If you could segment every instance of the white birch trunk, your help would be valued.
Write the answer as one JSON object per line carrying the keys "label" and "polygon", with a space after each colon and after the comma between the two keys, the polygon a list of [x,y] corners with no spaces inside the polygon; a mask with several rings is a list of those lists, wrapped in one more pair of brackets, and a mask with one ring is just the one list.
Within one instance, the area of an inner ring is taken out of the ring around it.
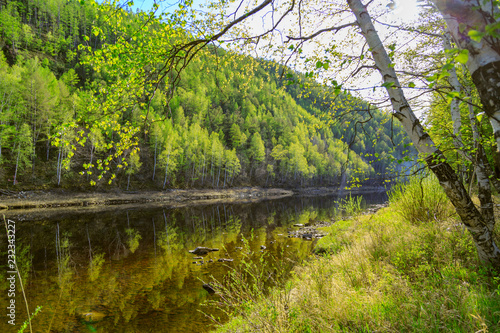
{"label": "white birch trunk", "polygon": [[[455,146],[456,148],[463,147],[462,142],[460,130],[462,125],[461,121],[460,108],[460,102],[457,98],[453,98],[450,104],[450,110],[451,116],[453,123],[453,131]],[[460,93],[461,89],[461,85],[458,78],[455,68],[450,69],[450,75],[448,80],[453,89],[453,93],[454,92]],[[443,37],[443,42],[445,50],[452,50],[449,33],[446,33]]]}
{"label": "white birch trunk", "polygon": [[[479,133],[475,124],[475,118],[470,118],[471,122],[471,127],[473,134],[474,147],[476,148],[476,153],[475,158],[468,155],[464,149],[464,145],[461,136],[460,131],[462,124],[460,110],[460,101],[455,97],[450,104],[450,111],[453,124],[454,144],[462,157],[467,158],[472,161],[475,169],[475,173],[477,177],[478,191],[478,195],[481,207],[481,213],[490,231],[493,232],[495,222],[491,192],[491,186],[489,177],[487,170],[487,165],[489,166],[484,150],[479,138]],[[457,75],[456,69],[452,68],[449,72],[449,80],[454,92],[460,93],[462,88]],[[444,47],[447,51],[452,49],[449,33],[447,33],[443,36],[444,42]],[[471,103],[468,108],[472,108]],[[464,171],[461,168],[459,172]],[[474,114],[473,109],[471,114]]]}
{"label": "white birch trunk", "polygon": [[163,188],[165,188],[167,180],[168,172],[168,168],[169,162],[170,152],[167,157],[167,160],[165,172],[165,177],[164,181]]}
{"label": "white birch trunk", "polygon": [[458,215],[474,239],[480,260],[500,267],[500,252],[484,219],[472,202],[469,195],[442,153],[435,145],[431,138],[425,131],[413,112],[405,97],[390,59],[377,33],[367,10],[360,0],[346,0],[355,17],[370,49],[377,68],[381,74],[394,110],[393,116],[399,120],[410,137],[416,149],[423,155],[428,166],[437,177],[446,194],[455,207]]}
{"label": "white birch trunk", "polygon": [[155,145],[154,160],[154,164],[152,180],[154,181],[155,177],[156,164],[157,156],[157,136],[155,136]]}
{"label": "white birch trunk", "polygon": [[478,91],[484,110],[488,117],[492,126],[497,145],[496,160],[497,167],[500,165],[500,51],[500,40],[487,35],[482,38],[480,42],[476,42],[468,36],[469,31],[474,30],[483,33],[487,25],[497,23],[495,16],[498,17],[500,10],[498,6],[491,1],[473,0],[433,0],[446,22],[448,30],[459,48],[470,51],[467,66],[473,81]]}
{"label": "white birch trunk", "polygon": [[[481,136],[477,127],[475,115],[473,105],[469,103],[469,118],[472,132],[473,136],[474,146],[476,146],[476,142],[481,145]],[[497,192],[500,193],[500,182],[495,176],[494,172],[489,163],[485,157],[484,163],[486,175]]]}
{"label": "white birch trunk", "polygon": [[20,148],[21,146],[19,142],[18,151],[16,162],[15,172],[13,181],[13,185],[16,185],[17,174],[19,162],[20,152]]}

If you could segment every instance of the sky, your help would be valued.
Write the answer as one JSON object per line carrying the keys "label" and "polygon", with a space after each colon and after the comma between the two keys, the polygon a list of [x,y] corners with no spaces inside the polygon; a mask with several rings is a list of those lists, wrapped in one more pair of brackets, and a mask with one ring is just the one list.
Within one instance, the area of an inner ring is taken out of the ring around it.
{"label": "sky", "polygon": [[[417,6],[417,0],[394,0],[394,4],[393,13],[394,18],[403,21],[408,21],[414,19],[418,13]],[[134,0],[134,5],[132,8],[146,11],[153,7],[154,0]],[[161,11],[169,11],[170,6],[175,6],[179,1],[167,0],[155,0],[160,6]],[[198,7],[199,5],[208,2],[205,0],[194,0],[194,7]]]}
{"label": "sky", "polygon": [[[139,9],[145,11],[146,11],[152,8],[155,1],[153,0],[134,0],[134,4],[132,7],[135,11],[135,9]],[[168,12],[170,11],[172,7],[176,8],[179,1],[171,0],[156,0],[156,1],[160,6],[160,11],[163,12]],[[201,3],[205,3],[208,1],[202,0],[193,0],[193,4],[195,8],[199,7],[200,2]],[[125,2],[124,0],[121,1]]]}
{"label": "sky", "polygon": [[415,20],[418,16],[419,11],[417,5],[417,0],[396,0],[394,9],[391,15],[396,19],[403,21],[401,22],[406,22]]}
{"label": "sky", "polygon": [[[386,23],[394,24],[409,23],[418,19],[419,10],[417,4],[417,0],[376,0],[369,8],[378,8],[387,13],[379,19]],[[361,78],[362,81],[356,82],[354,79],[349,86],[353,87],[366,87],[379,86],[381,78],[379,73],[375,71],[369,75]],[[378,100],[385,99],[386,91],[380,88],[373,92],[371,88],[354,93],[361,97],[370,100]],[[178,8],[178,1],[174,0],[156,0],[160,7],[160,12],[168,12],[174,9]],[[137,9],[147,11],[153,7],[154,0],[134,0],[133,11]],[[258,32],[262,32],[263,26],[262,18],[256,18],[251,24],[255,24],[254,34],[258,34]],[[377,25],[377,29],[382,38],[392,32],[382,25]],[[194,0],[194,8],[199,8],[200,4],[206,4],[207,0]],[[422,111],[415,110],[419,117]],[[128,0],[121,0],[120,3],[124,3]],[[412,90],[407,93],[411,94]],[[239,13],[243,13],[241,9]]]}

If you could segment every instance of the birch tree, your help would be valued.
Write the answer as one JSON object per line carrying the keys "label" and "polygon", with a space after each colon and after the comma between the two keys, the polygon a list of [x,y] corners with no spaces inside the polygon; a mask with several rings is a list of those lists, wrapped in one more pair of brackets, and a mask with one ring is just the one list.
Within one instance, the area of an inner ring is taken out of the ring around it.
{"label": "birch tree", "polygon": [[433,0],[446,21],[447,27],[454,41],[462,50],[466,50],[468,55],[467,67],[472,77],[473,82],[477,89],[485,112],[491,122],[497,144],[497,161],[500,157],[500,92],[498,88],[500,84],[500,9],[497,1],[471,0]]}
{"label": "birch tree", "polygon": [[[191,47],[203,46],[221,39],[226,34],[230,35],[229,41],[242,40],[247,44],[258,42],[268,36],[270,48],[275,41],[274,36],[284,37],[279,27],[282,21],[294,14],[298,16],[298,33],[286,36],[287,41],[296,41],[298,45],[290,45],[288,49],[300,54],[305,41],[317,39],[320,46],[325,40],[323,34],[328,33],[332,36],[343,29],[353,27],[364,37],[372,62],[361,66],[351,75],[355,75],[362,70],[377,70],[382,77],[382,85],[386,90],[393,112],[393,117],[399,121],[429,168],[437,177],[446,194],[454,206],[463,223],[474,239],[480,260],[498,266],[500,265],[500,252],[492,237],[493,221],[487,221],[474,205],[469,195],[455,172],[419,121],[406,98],[391,58],[377,32],[367,8],[361,0],[349,0],[335,7],[332,2],[323,2],[322,20],[324,24],[309,34],[305,32],[304,26],[311,25],[311,19],[307,19],[303,11],[306,7],[303,3],[297,4],[293,1],[279,4],[271,0],[267,0],[237,16],[238,9],[230,16],[231,20],[219,30],[205,38],[195,40],[187,44]],[[443,14],[448,24],[451,34],[460,48],[469,50],[468,68],[472,75],[474,83],[480,92],[481,100],[492,123],[499,147],[500,147],[500,105],[500,93],[498,89],[500,82],[500,56],[498,52],[496,36],[498,5],[487,2],[460,0],[435,0],[436,5]],[[270,24],[265,25],[263,33],[250,38],[244,29],[233,28],[254,15],[267,9],[272,10]],[[317,60],[316,70],[329,67],[329,61]],[[277,45],[275,54],[285,54],[285,46]],[[469,35],[476,38],[465,39],[462,34],[464,28]],[[337,25],[332,21],[342,15],[343,21]],[[335,88],[340,90],[338,83],[331,81]],[[334,50],[336,43],[326,43]],[[352,57],[343,61],[352,63]],[[349,10],[354,19],[349,20]],[[290,59],[282,56],[285,63]],[[389,50],[394,54],[394,46]],[[477,5],[479,10],[472,7]],[[332,22],[327,21],[331,16]]]}
{"label": "birch tree", "polygon": [[373,25],[372,20],[366,8],[360,0],[347,0],[350,8],[355,16],[360,29],[370,48],[376,66],[382,77],[392,104],[394,117],[400,121],[419,152],[424,155],[424,159],[431,171],[435,174],[448,197],[456,209],[457,213],[475,241],[479,257],[482,261],[494,264],[496,266],[500,265],[500,252],[493,239],[492,230],[491,221],[487,221],[474,205],[464,187],[442,153],[435,145],[431,137],[427,134],[412,110],[406,99],[388,54]]}

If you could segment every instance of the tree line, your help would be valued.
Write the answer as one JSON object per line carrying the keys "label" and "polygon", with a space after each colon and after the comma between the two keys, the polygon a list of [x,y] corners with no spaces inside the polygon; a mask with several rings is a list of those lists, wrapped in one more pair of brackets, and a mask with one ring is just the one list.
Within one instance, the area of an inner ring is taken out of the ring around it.
{"label": "tree line", "polygon": [[[99,54],[105,54],[107,62],[114,60],[106,51],[125,38],[133,47],[146,46],[135,34],[151,17],[146,13],[117,8],[112,17],[101,14],[116,8],[92,2],[66,1],[14,1],[0,4],[0,32],[3,50],[0,59],[0,183],[28,187],[45,186],[119,186],[125,188],[225,187],[247,185],[275,186],[336,185],[342,183],[383,182],[392,171],[399,169],[410,152],[401,127],[392,123],[391,116],[348,94],[333,98],[331,90],[300,74],[272,62],[215,49],[207,50],[185,68],[174,90],[165,82],[159,82],[150,95],[132,94],[135,81],[120,65],[95,66]],[[185,38],[187,33],[176,28],[172,30],[169,42]],[[153,39],[162,32],[160,21],[148,26]],[[302,83],[290,85],[282,78],[284,72]],[[138,89],[146,91],[147,87],[140,83]],[[101,106],[113,103],[109,110]]]}

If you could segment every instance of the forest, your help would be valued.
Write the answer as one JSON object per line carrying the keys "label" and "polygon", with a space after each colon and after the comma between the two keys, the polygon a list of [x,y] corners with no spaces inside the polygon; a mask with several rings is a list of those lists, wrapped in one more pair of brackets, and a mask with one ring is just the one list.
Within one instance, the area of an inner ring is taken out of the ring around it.
{"label": "forest", "polygon": [[[496,222],[500,211],[500,2],[495,0],[368,0],[142,1],[142,7],[130,0],[0,0],[0,190],[6,235],[9,259],[27,288],[8,298],[27,307],[19,311],[20,330],[92,331],[255,332],[500,332],[500,229]],[[7,269],[0,271],[0,290],[11,288]],[[278,193],[274,199],[257,197],[265,191]],[[348,191],[366,185],[366,192]]]}
{"label": "forest", "polygon": [[[348,93],[335,94],[334,88],[323,85],[313,78],[272,61],[243,55],[219,48],[207,48],[188,64],[173,84],[152,80],[149,71],[136,72],[113,62],[112,52],[119,52],[120,40],[130,41],[129,48],[146,47],[147,42],[137,36],[137,30],[149,20],[149,13],[123,8],[115,12],[121,24],[115,24],[103,14],[113,10],[112,5],[100,5],[94,1],[28,0],[0,2],[0,118],[0,186],[11,189],[46,189],[56,187],[78,189],[102,188],[143,189],[192,188],[220,188],[249,185],[287,187],[350,184],[385,184],[413,160],[415,153],[399,124],[387,113]],[[186,38],[188,31],[176,27],[171,33],[173,41]],[[150,37],[163,33],[160,22],[148,26]],[[161,60],[149,59],[155,67],[161,68]],[[109,62],[104,66],[96,63],[103,59]]]}

